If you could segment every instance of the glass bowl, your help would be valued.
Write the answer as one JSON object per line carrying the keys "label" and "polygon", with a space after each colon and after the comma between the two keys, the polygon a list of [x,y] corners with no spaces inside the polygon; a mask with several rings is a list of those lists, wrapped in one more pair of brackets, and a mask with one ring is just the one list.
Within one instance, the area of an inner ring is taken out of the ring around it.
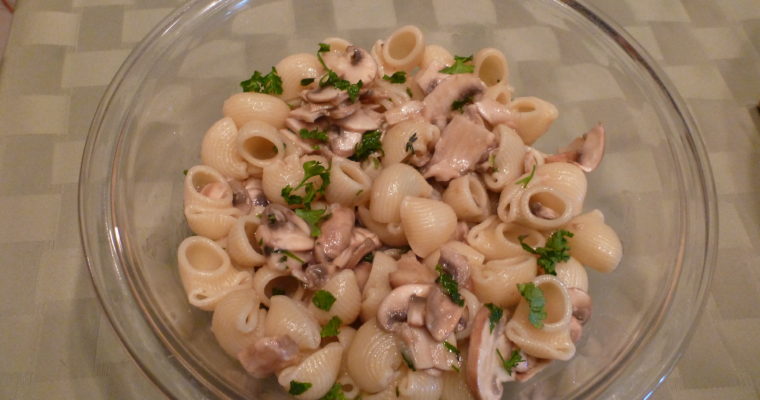
{"label": "glass bowl", "polygon": [[199,162],[199,144],[206,129],[221,116],[221,104],[253,70],[265,71],[287,54],[315,51],[321,38],[342,36],[365,48],[403,24],[419,25],[429,42],[445,46],[455,54],[470,54],[482,47],[500,47],[510,62],[510,80],[519,95],[537,96],[556,104],[561,115],[537,147],[550,153],[600,120],[606,125],[608,148],[601,167],[589,175],[589,193],[585,209],[600,208],[625,244],[622,264],[611,274],[588,273],[595,311],[573,361],[557,363],[526,384],[507,384],[505,398],[645,398],[663,381],[684,349],[703,303],[715,260],[717,214],[713,182],[703,144],[682,100],[651,60],[628,35],[592,8],[574,0],[478,1],[437,0],[417,2],[339,0],[314,2],[227,0],[193,0],[166,18],[129,56],[104,95],[90,129],[81,170],[79,200],[81,232],[89,268],[102,305],[121,340],[148,377],[172,398],[276,398],[285,396],[273,380],[253,380],[218,347],[210,330],[210,314],[189,306],[176,269],[176,247],[189,233],[182,214],[182,171]]}

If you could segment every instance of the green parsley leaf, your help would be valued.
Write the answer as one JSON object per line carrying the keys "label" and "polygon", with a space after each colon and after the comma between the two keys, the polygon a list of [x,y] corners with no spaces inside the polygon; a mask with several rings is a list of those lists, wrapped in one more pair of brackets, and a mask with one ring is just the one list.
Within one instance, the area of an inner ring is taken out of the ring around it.
{"label": "green parsley leaf", "polygon": [[332,86],[340,90],[344,90],[348,93],[350,101],[354,102],[357,100],[360,90],[363,86],[363,83],[360,79],[357,83],[353,84],[349,81],[341,78],[333,71],[324,67],[327,69],[327,73],[320,78],[319,85],[321,87]]}
{"label": "green parsley leaf", "polygon": [[321,330],[320,335],[323,338],[337,336],[340,332],[340,327],[343,321],[339,317],[333,316]]}
{"label": "green parsley leaf", "polygon": [[183,175],[185,175],[186,176],[188,172],[188,169],[184,169],[186,170],[183,170]]}
{"label": "green parsley leaf", "polygon": [[325,209],[309,209],[304,208],[300,209],[296,209],[295,214],[301,218],[309,225],[311,232],[311,236],[316,238],[321,234],[321,230],[318,225],[324,219],[325,219],[330,215],[325,215],[326,211]]}
{"label": "green parsley leaf", "polygon": [[314,82],[317,79],[313,78],[305,78],[300,80],[300,85],[303,86],[307,86]]}
{"label": "green parsley leaf", "polygon": [[397,71],[391,75],[387,75],[387,74],[383,76],[383,79],[392,83],[395,84],[405,83],[406,81],[406,72],[404,71]]}
{"label": "green parsley leaf", "polygon": [[458,111],[463,112],[463,107],[468,104],[471,104],[473,101],[473,96],[468,96],[462,99],[456,100],[452,103],[451,108],[452,111]]}
{"label": "green parsley leaf", "polygon": [[382,149],[381,135],[381,131],[377,130],[365,131],[359,144],[357,144],[355,154],[348,158],[354,161],[362,161],[368,158],[373,153]]}
{"label": "green parsley leaf", "polygon": [[290,251],[285,249],[274,249],[272,253],[276,253],[283,254],[284,257],[290,258],[302,264],[306,263],[305,262],[304,260],[300,258]]}
{"label": "green parsley leaf", "polygon": [[348,400],[343,391],[343,386],[339,383],[335,383],[327,393],[318,400]]}
{"label": "green parsley leaf", "polygon": [[[294,188],[288,185],[281,190],[281,195],[288,204],[302,204],[309,208],[312,202],[318,194],[323,193],[326,189],[330,182],[330,174],[329,170],[323,166],[317,161],[312,160],[303,163],[304,177],[298,185]],[[319,188],[315,188],[313,183],[306,181],[315,176],[319,176],[322,180],[322,184]],[[305,196],[294,195],[290,194],[302,187],[305,187]]]}
{"label": "green parsley leaf", "polygon": [[290,387],[288,393],[292,395],[298,395],[302,394],[312,387],[312,384],[307,382],[300,382],[292,380],[290,382]]}
{"label": "green parsley leaf", "polygon": [[312,299],[312,303],[318,308],[325,311],[329,311],[336,300],[333,294],[328,291],[324,290],[318,290],[314,295]]}
{"label": "green parsley leaf", "polygon": [[444,341],[443,344],[443,345],[449,352],[453,353],[458,356],[460,355],[460,351],[455,346],[448,342]]}
{"label": "green parsley leaf", "polygon": [[496,165],[495,154],[493,153],[491,153],[488,158],[489,172],[494,172],[496,169]]}
{"label": "green parsley leaf", "polygon": [[455,56],[454,57],[455,60],[453,65],[442,69],[438,72],[449,74],[471,73],[474,72],[474,65],[470,64],[465,64],[473,60],[473,55],[467,57]]}
{"label": "green parsley leaf", "polygon": [[559,230],[552,233],[546,242],[545,247],[533,248],[524,242],[525,235],[518,236],[518,239],[523,249],[532,254],[539,256],[537,262],[540,267],[542,267],[547,274],[556,275],[556,263],[568,261],[570,257],[569,252],[570,248],[566,238],[573,237],[573,233],[565,230]]}
{"label": "green parsley leaf", "polygon": [[533,165],[531,173],[527,176],[526,177],[515,182],[517,184],[522,185],[523,188],[526,188],[527,186],[533,178],[535,173],[536,167],[536,165]]}
{"label": "green parsley leaf", "polygon": [[411,98],[413,97],[413,94],[410,88],[408,87],[407,86],[406,91],[407,95]]}
{"label": "green parsley leaf", "polygon": [[240,84],[244,92],[254,92],[270,94],[283,94],[282,80],[273,66],[271,72],[263,76],[259,71],[255,71],[249,80],[243,81]]}
{"label": "green parsley leaf", "polygon": [[321,42],[317,45],[319,45],[319,48],[318,53],[321,53],[330,51],[331,49],[329,44],[321,43]]}
{"label": "green parsley leaf", "polygon": [[517,284],[518,289],[522,297],[528,301],[530,311],[529,314],[529,320],[533,326],[539,329],[543,328],[543,322],[548,315],[544,309],[545,303],[545,299],[542,291],[532,283],[527,283],[525,284]]}
{"label": "green parsley leaf", "polygon": [[416,132],[411,135],[405,146],[406,151],[410,153],[414,153],[414,150],[413,143],[417,141],[417,134]]}
{"label": "green parsley leaf", "polygon": [[499,357],[503,367],[507,373],[511,375],[513,370],[519,363],[524,361],[520,355],[520,350],[513,350],[509,359],[510,360],[505,360],[501,353],[498,349],[496,350],[498,357]]}
{"label": "green parsley leaf", "polygon": [[374,253],[372,252],[368,252],[360,261],[372,263],[374,260]]}
{"label": "green parsley leaf", "polygon": [[451,366],[452,370],[458,373],[460,372],[460,368],[457,366],[453,364]]}
{"label": "green parsley leaf", "polygon": [[271,289],[271,296],[281,295],[285,295],[286,293],[284,289],[277,287]]}
{"label": "green parsley leaf", "polygon": [[488,332],[492,332],[495,328],[497,323],[499,322],[503,315],[503,309],[491,303],[485,304],[485,306],[489,309],[490,313],[489,318],[489,327],[490,331]]}
{"label": "green parsley leaf", "polygon": [[404,361],[409,369],[413,371],[417,371],[413,362],[406,353],[402,351],[401,354]]}
{"label": "green parsley leaf", "polygon": [[443,290],[450,298],[454,303],[460,306],[464,306],[464,300],[459,293],[458,284],[451,274],[447,272],[442,268],[441,264],[437,264],[435,268],[439,275],[439,276],[436,280],[440,285]]}
{"label": "green parsley leaf", "polygon": [[300,136],[305,139],[311,139],[326,142],[328,141],[328,137],[326,132],[315,129],[310,131],[304,128],[299,131]]}

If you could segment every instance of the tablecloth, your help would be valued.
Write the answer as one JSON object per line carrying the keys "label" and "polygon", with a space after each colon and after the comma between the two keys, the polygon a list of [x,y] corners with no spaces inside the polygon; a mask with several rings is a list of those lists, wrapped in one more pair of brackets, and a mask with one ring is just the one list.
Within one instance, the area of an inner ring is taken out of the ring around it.
{"label": "tablecloth", "polygon": [[[86,269],[79,238],[76,203],[79,165],[89,123],[107,84],[132,47],[182,0],[19,0],[0,74],[0,361],[0,399],[150,399],[163,397],[127,356],[99,305]],[[718,263],[705,309],[688,348],[671,374],[652,399],[756,399],[760,397],[760,184],[760,116],[756,108],[760,95],[760,0],[589,0],[634,36],[658,62],[686,100],[702,131],[717,184],[720,225]],[[384,0],[391,9],[406,0]],[[439,0],[424,0],[432,8]]]}

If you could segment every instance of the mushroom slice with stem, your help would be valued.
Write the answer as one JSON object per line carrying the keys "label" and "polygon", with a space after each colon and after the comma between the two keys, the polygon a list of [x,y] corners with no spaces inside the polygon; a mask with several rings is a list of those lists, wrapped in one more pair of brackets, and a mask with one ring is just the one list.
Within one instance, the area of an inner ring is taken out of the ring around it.
{"label": "mushroom slice with stem", "polygon": [[310,251],[314,246],[314,241],[310,235],[311,231],[307,223],[287,207],[277,204],[271,204],[264,209],[262,216],[262,221],[265,222],[259,226],[256,232],[256,237],[262,241],[264,245],[275,250],[287,250],[293,252],[297,252]]}
{"label": "mushroom slice with stem", "polygon": [[578,166],[585,172],[591,172],[597,167],[603,158],[605,143],[605,131],[601,122],[589,131],[581,136],[576,138],[567,147],[560,149],[558,153],[546,157],[545,162],[549,163],[554,162],[570,162]]}
{"label": "mushroom slice with stem", "polygon": [[502,367],[499,354],[508,357],[511,353],[511,346],[504,335],[506,315],[499,319],[491,330],[489,318],[490,314],[489,308],[483,307],[477,314],[473,323],[473,328],[470,338],[470,343],[466,363],[466,381],[473,394],[480,400],[500,400],[503,392],[503,383],[515,379]]}
{"label": "mushroom slice with stem", "polygon": [[399,325],[407,320],[409,305],[413,296],[423,297],[427,297],[434,285],[426,284],[408,284],[397,288],[391,291],[383,300],[380,304],[377,311],[377,321],[379,326],[387,331],[394,331]]}
{"label": "mushroom slice with stem", "polygon": [[450,274],[457,282],[462,287],[470,287],[470,266],[466,258],[461,254],[451,245],[447,244],[441,247],[439,260],[438,262],[441,266],[443,270]]}
{"label": "mushroom slice with stem", "polygon": [[472,74],[456,74],[442,81],[423,99],[424,107],[422,113],[423,117],[439,127],[440,129],[444,128],[453,109],[458,107],[454,102],[461,102],[460,108],[466,104],[479,100],[479,97],[485,92],[485,86],[481,80]]}
{"label": "mushroom slice with stem", "polygon": [[441,371],[450,371],[452,365],[459,366],[459,361],[458,356],[447,349],[442,342],[434,339],[425,328],[415,327],[405,323],[398,327],[396,334],[399,341],[399,348],[404,359],[408,367],[412,370],[430,370],[434,368]]}
{"label": "mushroom slice with stem", "polygon": [[380,247],[381,243],[376,234],[364,228],[354,227],[352,231],[349,245],[342,252],[332,263],[338,268],[354,268],[361,261],[364,256]]}
{"label": "mushroom slice with stem", "polygon": [[453,303],[449,297],[439,288],[435,287],[430,293],[427,298],[425,313],[425,324],[432,337],[437,341],[442,341],[454,332],[458,327],[465,312],[465,308]]}
{"label": "mushroom slice with stem", "polygon": [[331,216],[321,225],[321,233],[316,240],[314,253],[315,257],[318,262],[327,264],[336,258],[350,245],[351,239],[351,233],[353,229],[355,221],[355,215],[353,210],[339,205],[333,205],[329,212]]}
{"label": "mushroom slice with stem", "polygon": [[331,51],[323,54],[322,57],[326,66],[337,74],[337,75],[353,84],[355,84],[361,81],[366,84],[372,82],[376,77],[378,70],[377,64],[368,51],[354,45],[346,47],[345,51]]}

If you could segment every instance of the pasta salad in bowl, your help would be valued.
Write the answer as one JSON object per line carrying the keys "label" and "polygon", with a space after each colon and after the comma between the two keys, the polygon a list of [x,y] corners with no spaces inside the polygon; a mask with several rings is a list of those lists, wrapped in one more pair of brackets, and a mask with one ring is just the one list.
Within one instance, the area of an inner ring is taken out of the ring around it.
{"label": "pasta salad in bowl", "polygon": [[[582,4],[544,1],[492,6],[499,19],[520,14],[536,26],[491,31],[467,24],[471,11],[437,14],[438,27],[399,12],[409,23],[364,30],[337,18],[337,27],[321,26],[283,0],[253,5],[232,1],[194,1],[173,14],[128,59],[103,100],[88,140],[80,187],[83,239],[96,289],[117,332],[142,369],[170,397],[342,399],[462,399],[640,397],[653,390],[677,360],[708,283],[713,244],[711,177],[702,168],[702,149],[681,104],[632,44]],[[551,63],[533,49],[549,35],[566,55]],[[296,16],[295,35],[284,25],[267,20],[273,11]]]}

